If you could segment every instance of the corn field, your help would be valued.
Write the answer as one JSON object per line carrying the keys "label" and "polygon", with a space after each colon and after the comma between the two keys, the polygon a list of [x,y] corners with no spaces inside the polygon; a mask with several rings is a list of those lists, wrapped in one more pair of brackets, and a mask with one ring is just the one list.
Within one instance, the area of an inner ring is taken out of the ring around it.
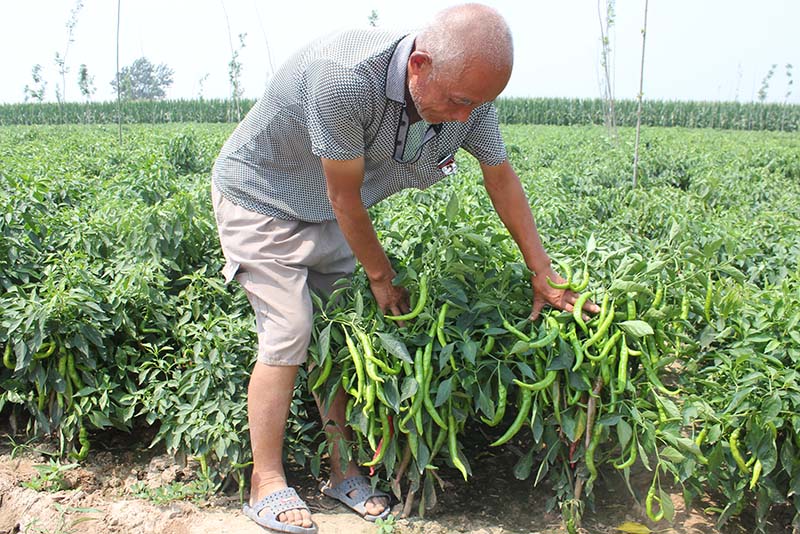
{"label": "corn field", "polygon": [[[642,124],[646,126],[729,129],[736,130],[773,130],[794,132],[800,130],[800,105],[762,103],[646,101],[643,110]],[[602,125],[604,121],[604,103],[600,99],[534,98],[502,98],[496,101],[501,122],[508,124],[572,125]],[[144,123],[156,124],[189,122],[208,123],[237,122],[235,109],[229,100],[204,100],[146,101],[121,103],[123,124]],[[54,103],[0,104],[0,125],[69,124],[93,124],[116,123],[118,119],[117,103],[112,102],[98,103],[67,103],[60,105]],[[616,101],[617,124],[624,126],[636,126],[637,102],[633,100]],[[246,113],[255,101],[246,99],[241,101],[242,113]]]}

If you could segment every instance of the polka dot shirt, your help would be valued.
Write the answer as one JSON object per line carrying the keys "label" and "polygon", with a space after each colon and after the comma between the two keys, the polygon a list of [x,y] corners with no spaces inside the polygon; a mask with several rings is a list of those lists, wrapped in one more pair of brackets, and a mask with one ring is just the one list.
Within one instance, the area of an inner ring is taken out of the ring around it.
{"label": "polka dot shirt", "polygon": [[[492,102],[477,107],[465,123],[452,122],[431,125],[413,141],[404,101],[407,62],[413,47],[414,36],[370,29],[340,32],[315,41],[291,57],[272,77],[264,93],[225,143],[214,165],[213,178],[215,184],[227,199],[246,209],[281,219],[319,222],[336,219],[328,195],[320,158],[339,160],[365,158],[365,174],[361,192],[363,204],[367,208],[405,188],[426,188],[442,179],[452,170],[444,163],[462,147],[484,164],[497,166],[506,159],[506,152],[499,130],[496,110]],[[406,147],[408,141],[422,146]]]}

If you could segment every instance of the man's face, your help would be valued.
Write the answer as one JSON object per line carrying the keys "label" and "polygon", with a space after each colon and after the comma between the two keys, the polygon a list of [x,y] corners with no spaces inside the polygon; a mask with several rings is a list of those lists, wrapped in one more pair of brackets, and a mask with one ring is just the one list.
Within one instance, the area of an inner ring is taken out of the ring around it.
{"label": "man's face", "polygon": [[449,75],[445,72],[433,77],[429,62],[415,62],[412,57],[409,68],[408,87],[415,108],[422,119],[431,124],[446,122],[466,122],[475,108],[496,98],[507,84],[509,73],[486,65],[471,64],[459,74]]}

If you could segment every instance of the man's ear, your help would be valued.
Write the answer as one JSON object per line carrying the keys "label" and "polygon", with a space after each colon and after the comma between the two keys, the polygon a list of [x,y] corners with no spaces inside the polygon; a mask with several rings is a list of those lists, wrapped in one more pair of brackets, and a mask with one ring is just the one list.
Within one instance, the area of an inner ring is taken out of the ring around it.
{"label": "man's ear", "polygon": [[410,54],[408,62],[408,68],[410,73],[416,75],[423,74],[432,67],[432,61],[430,55],[424,51],[416,50]]}

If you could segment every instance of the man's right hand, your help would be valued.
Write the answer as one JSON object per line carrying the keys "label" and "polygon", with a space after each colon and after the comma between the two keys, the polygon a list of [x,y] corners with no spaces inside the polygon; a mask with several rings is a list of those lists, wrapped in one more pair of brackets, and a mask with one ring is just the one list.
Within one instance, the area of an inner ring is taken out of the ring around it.
{"label": "man's right hand", "polygon": [[392,284],[393,274],[390,276],[382,277],[379,279],[374,279],[370,278],[370,288],[373,295],[379,308],[384,314],[391,315],[402,315],[410,312],[410,304],[408,291],[402,286],[396,286]]}

